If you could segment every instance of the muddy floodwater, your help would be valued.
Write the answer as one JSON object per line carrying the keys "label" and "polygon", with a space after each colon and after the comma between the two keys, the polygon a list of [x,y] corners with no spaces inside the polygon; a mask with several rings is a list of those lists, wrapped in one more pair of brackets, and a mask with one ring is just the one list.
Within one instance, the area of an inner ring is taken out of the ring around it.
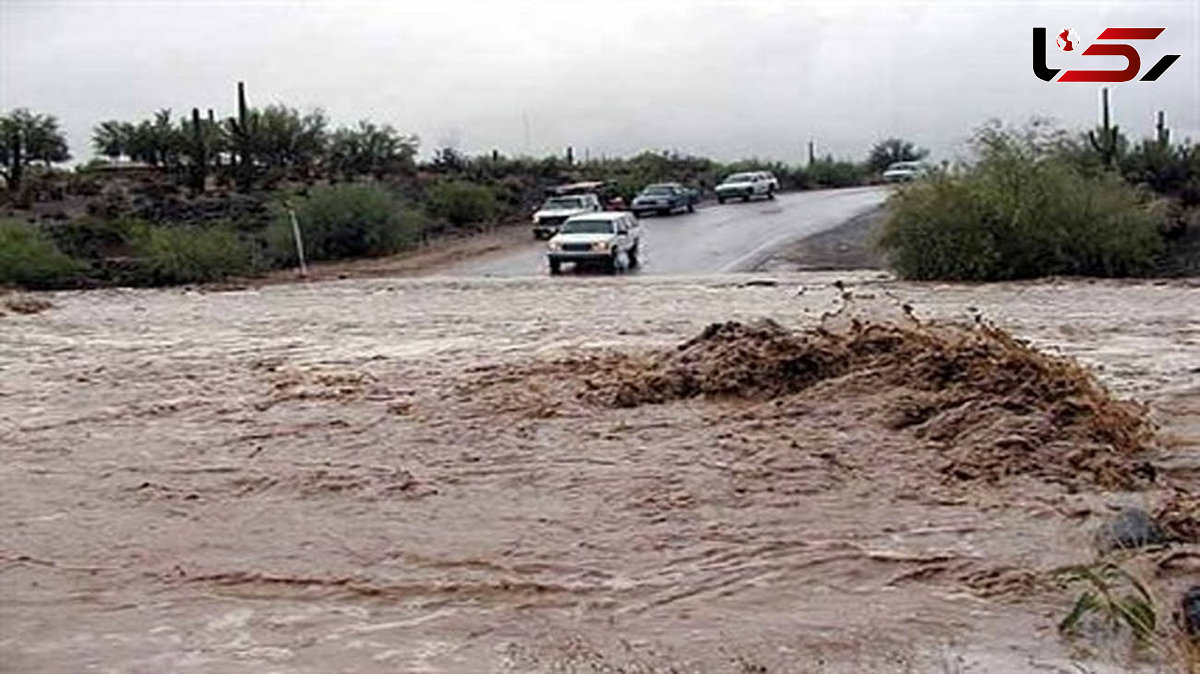
{"label": "muddy floodwater", "polygon": [[[897,283],[873,274],[811,274],[762,277],[358,280],[226,291],[122,290],[43,294],[54,306],[39,313],[0,315],[0,670],[9,671],[223,672],[1081,671],[1119,671],[1129,663],[1061,641],[1055,629],[1074,595],[1043,583],[1044,571],[1094,558],[1093,530],[1123,505],[1155,506],[1159,487],[1126,490],[1028,473],[948,480],[934,440],[880,420],[881,391],[823,388],[771,399],[686,397],[636,405],[605,405],[582,395],[598,355],[672,349],[714,322],[770,319],[787,328],[815,327],[851,295],[856,314],[946,320],[987,320],[1048,352],[1076,357],[1118,396],[1146,402],[1159,430],[1149,461],[1160,480],[1200,490],[1200,286],[1187,283],[1052,281],[977,286]],[[1200,573],[1196,566],[1156,571],[1155,586],[1166,598]]]}

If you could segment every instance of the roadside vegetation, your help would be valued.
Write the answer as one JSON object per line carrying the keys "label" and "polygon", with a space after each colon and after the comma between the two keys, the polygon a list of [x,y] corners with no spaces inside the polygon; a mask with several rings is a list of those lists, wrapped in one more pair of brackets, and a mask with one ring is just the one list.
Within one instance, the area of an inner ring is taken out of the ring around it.
{"label": "roadside vegetation", "polygon": [[552,185],[585,180],[608,181],[611,195],[629,200],[649,182],[684,182],[707,192],[731,172],[773,170],[785,190],[861,185],[878,178],[868,163],[814,156],[802,167],[755,159],[729,163],[665,152],[644,152],[632,157],[577,160],[570,148],[563,156],[511,157],[495,152],[471,157],[451,148],[440,148],[428,161],[417,161],[419,139],[368,119],[335,129],[321,110],[302,111],[282,104],[250,107],[244,88],[238,85],[236,114],[225,118],[198,108],[180,117],[165,108],[142,120],[103,120],[93,128],[92,146],[98,158],[69,171],[57,167],[71,158],[55,117],[20,109],[0,117],[1,179],[0,284],[42,288],[194,283],[255,274],[298,264],[291,217],[295,213],[309,261],[390,255],[417,248],[439,237],[468,235],[503,223],[524,222]]}
{"label": "roadside vegetation", "polygon": [[[611,194],[629,201],[646,183],[679,181],[707,193],[729,173],[757,170],[773,171],[785,191],[873,184],[890,163],[923,159],[928,153],[905,139],[889,138],[873,144],[862,162],[811,153],[803,166],[758,159],[727,162],[666,152],[644,152],[632,157],[577,160],[570,148],[563,156],[511,157],[495,152],[473,156],[445,147],[418,161],[419,139],[368,119],[334,129],[321,109],[302,111],[280,104],[252,108],[239,84],[236,115],[221,119],[208,109],[179,117],[164,109],[141,121],[105,120],[95,126],[91,144],[100,158],[69,171],[57,167],[71,158],[55,117],[20,109],[0,117],[0,221],[0,284],[42,288],[192,283],[256,274],[298,263],[289,208],[296,214],[310,261],[389,255],[420,247],[439,237],[470,235],[502,223],[523,222],[552,185],[585,180],[607,181]],[[996,280],[1060,274],[1111,276],[1200,273],[1200,148],[1189,143],[1171,144],[1161,119],[1155,138],[1132,144],[1112,126],[1073,138],[1042,123],[1018,131],[992,124],[976,134],[974,163],[941,169],[900,191],[880,244],[899,274],[914,279]]]}
{"label": "roadside vegetation", "polygon": [[1074,136],[1041,119],[1017,129],[994,122],[979,129],[972,140],[975,161],[932,174],[901,189],[891,202],[891,214],[878,243],[903,278],[990,281],[1060,275],[1109,277],[1195,274],[1200,272],[1200,145],[1189,143],[1172,144],[1161,122],[1155,137],[1131,145],[1113,126]]}

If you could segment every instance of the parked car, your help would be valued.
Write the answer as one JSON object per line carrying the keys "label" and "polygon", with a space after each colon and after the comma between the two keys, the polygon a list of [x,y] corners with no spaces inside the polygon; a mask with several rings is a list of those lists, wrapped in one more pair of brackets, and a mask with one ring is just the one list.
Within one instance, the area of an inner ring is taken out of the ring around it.
{"label": "parked car", "polygon": [[769,199],[775,199],[775,193],[779,188],[778,180],[769,172],[760,171],[733,174],[727,177],[715,189],[719,203],[725,203],[727,199],[738,198],[747,201],[756,196],[765,196]]}
{"label": "parked car", "polygon": [[634,199],[631,206],[631,211],[638,217],[651,212],[661,215],[667,215],[682,209],[692,213],[699,198],[699,192],[677,183],[660,183],[646,186]]}
{"label": "parked car", "polygon": [[562,224],[558,233],[548,241],[547,256],[551,275],[559,274],[563,263],[596,264],[611,272],[637,266],[641,231],[636,218],[629,212],[600,212],[574,216]]}
{"label": "parked car", "polygon": [[885,182],[905,182],[917,179],[927,174],[928,170],[928,166],[922,162],[916,161],[903,161],[893,163],[889,165],[882,175]]}
{"label": "parked car", "polygon": [[572,195],[554,196],[547,199],[533,215],[533,232],[535,239],[548,239],[558,233],[559,227],[569,218],[578,214],[598,212],[602,210],[600,199],[596,194],[570,194]]}

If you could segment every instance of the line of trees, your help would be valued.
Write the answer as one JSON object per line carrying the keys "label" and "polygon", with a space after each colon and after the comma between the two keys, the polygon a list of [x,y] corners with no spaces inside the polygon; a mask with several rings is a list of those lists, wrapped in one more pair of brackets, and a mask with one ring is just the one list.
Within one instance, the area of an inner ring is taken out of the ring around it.
{"label": "line of trees", "polygon": [[306,178],[318,173],[350,179],[369,175],[377,177],[412,171],[418,146],[417,136],[399,134],[393,126],[365,121],[331,130],[326,114],[319,108],[305,113],[285,105],[269,105],[260,109],[246,106],[244,86],[239,82],[239,115],[218,122],[210,109],[204,118],[193,108],[192,117],[173,120],[169,109],[160,110],[150,119],[134,122],[115,120],[103,121],[94,128],[92,143],[96,153],[113,160],[127,159],[173,170],[190,176],[194,187],[201,190],[209,172],[228,172],[242,187],[250,188],[261,182],[269,183],[288,175]]}

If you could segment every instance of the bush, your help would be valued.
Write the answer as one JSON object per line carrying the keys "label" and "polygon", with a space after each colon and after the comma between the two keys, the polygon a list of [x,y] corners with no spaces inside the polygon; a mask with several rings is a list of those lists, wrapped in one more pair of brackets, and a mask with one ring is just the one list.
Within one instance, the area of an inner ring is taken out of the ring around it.
{"label": "bush", "polygon": [[135,261],[130,271],[132,276],[123,280],[137,284],[161,285],[218,281],[232,276],[252,273],[255,269],[252,248],[233,231],[225,226],[207,228],[160,226],[141,223],[133,228],[129,244]]}
{"label": "bush", "polygon": [[938,174],[904,188],[892,198],[892,213],[879,242],[900,275],[911,279],[996,280],[1058,275],[1125,276],[1150,272],[1163,248],[1162,234],[1141,193],[1110,172],[1088,178],[1067,162],[1040,148],[1034,135],[991,128],[976,136],[981,155],[979,163],[956,174]]}
{"label": "bush", "polygon": [[0,220],[0,285],[10,284],[31,288],[49,288],[73,286],[83,279],[87,265],[65,254],[35,225],[15,220]]}
{"label": "bush", "polygon": [[808,184],[818,187],[847,187],[865,184],[867,180],[867,170],[865,166],[848,161],[840,160],[834,160],[831,156],[812,162],[805,170]]}
{"label": "bush", "polygon": [[[312,189],[307,196],[295,204],[296,216],[299,222],[307,260],[330,260],[354,257],[388,255],[420,242],[425,224],[424,219],[402,208],[400,202],[381,186],[363,184],[339,184]],[[268,257],[275,265],[294,265],[297,259],[290,215],[281,208],[265,232]]]}
{"label": "bush", "polygon": [[496,211],[496,199],[491,189],[482,185],[464,181],[441,182],[431,189],[429,195],[429,210],[432,215],[444,219],[455,227],[484,222],[491,219]]}

